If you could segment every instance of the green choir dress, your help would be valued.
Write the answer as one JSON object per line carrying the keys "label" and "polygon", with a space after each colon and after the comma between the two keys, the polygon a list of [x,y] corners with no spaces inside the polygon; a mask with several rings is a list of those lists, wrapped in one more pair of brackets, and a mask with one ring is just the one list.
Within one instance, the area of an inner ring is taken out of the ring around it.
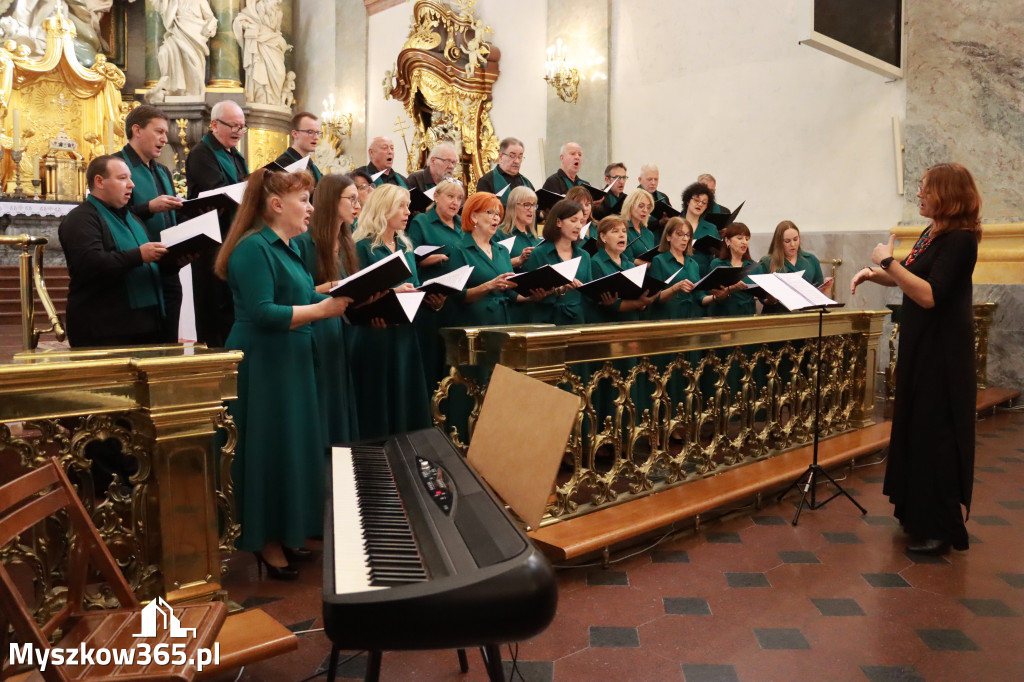
{"label": "green choir dress", "polygon": [[[613,323],[639,321],[641,312],[637,310],[621,311],[622,298],[618,299],[611,305],[602,305],[588,297],[584,297],[586,319],[588,323]],[[614,400],[619,394],[606,379],[598,384],[591,400],[597,416],[598,425],[603,425],[607,416],[615,420],[615,409]],[[591,259],[591,280],[592,280],[636,267],[626,257],[624,252],[620,257],[622,264],[616,264],[604,249],[599,249]],[[632,400],[637,409],[638,419],[642,414],[642,410],[650,407],[650,383],[641,378],[631,393]],[[625,380],[637,362],[637,358],[623,358],[612,361],[612,365]],[[589,363],[590,373],[584,378],[589,384],[595,371],[599,370],[603,363]],[[589,431],[589,425],[585,423],[585,429]]]}
{"label": "green choir dress", "polygon": [[[461,248],[463,235],[460,216],[454,216],[454,229],[444,224],[439,217],[435,207],[426,212],[416,215],[410,222],[405,234],[416,248],[425,245],[445,247],[442,253],[450,259],[434,266],[419,268],[420,283],[451,271],[452,255]],[[422,305],[415,319],[414,324],[419,342],[428,394],[432,394],[447,372],[443,343],[438,330],[454,323],[454,306],[447,301],[440,311],[435,311],[427,305]]]}
{"label": "green choir dress", "polygon": [[291,547],[302,547],[306,538],[322,534],[325,454],[317,392],[317,373],[313,331],[309,323],[291,330],[292,306],[309,305],[325,298],[314,290],[313,282],[295,249],[281,240],[271,228],[265,227],[240,241],[228,260],[228,281],[234,298],[235,318],[225,347],[245,352],[238,369],[237,398],[227,407],[237,426],[238,438],[232,472],[242,532],[237,547],[254,552],[275,541]]}
{"label": "green choir dress", "polygon": [[[541,237],[517,230],[514,230],[515,241],[510,252],[510,259],[519,257],[527,247],[536,247],[543,241]],[[531,320],[532,304],[516,304],[509,307],[509,324],[529,324]],[[496,243],[511,237],[498,229],[491,242]],[[513,268],[517,272],[525,271],[525,262],[518,268]],[[523,295],[528,296],[528,292]]]}
{"label": "green choir dress", "polygon": [[[317,380],[323,431],[328,445],[358,441],[356,404],[350,369],[349,346],[347,335],[351,329],[340,317],[318,320],[312,323],[313,334],[319,364]],[[290,240],[299,254],[308,273],[315,278],[317,266],[316,247],[308,231]],[[347,273],[342,272],[340,277],[345,277]]]}
{"label": "green choir dress", "polygon": [[[783,272],[788,273],[803,271],[802,278],[814,286],[819,288],[824,282],[824,278],[820,263],[817,257],[812,254],[799,250],[795,266],[785,259],[783,261],[784,268]],[[764,304],[762,312],[768,314],[784,313],[789,311],[780,304]],[[771,257],[767,254],[759,261],[758,272],[771,273]]]}
{"label": "green choir dress", "polygon": [[[742,291],[738,291],[731,294],[723,300],[711,303],[708,310],[708,317],[744,316],[756,314],[755,297],[751,294]],[[732,267],[731,261],[716,258],[709,263],[709,271],[721,266]],[[761,274],[760,265],[748,274]],[[749,284],[753,283],[749,277],[744,277],[743,281]]]}
{"label": "green choir dress", "polygon": [[[570,289],[560,296],[553,294],[531,305],[530,321],[534,323],[549,323],[557,325],[574,325],[586,323],[584,309],[583,296],[577,289]],[[524,271],[533,271],[545,265],[554,265],[562,262],[554,243],[545,241],[535,248],[525,266]],[[584,283],[589,281],[591,268],[589,255],[578,246],[574,244],[572,258],[580,257],[581,259],[575,278]],[[530,292],[519,292],[526,296]]]}
{"label": "green choir dress", "polygon": [[[351,371],[357,399],[358,432],[361,439],[382,439],[401,433],[430,427],[432,423],[423,365],[415,327],[409,323],[378,329],[365,325],[353,325],[351,337]],[[356,250],[361,269],[381,260],[393,253],[384,245],[372,247],[370,237],[356,242]],[[414,255],[411,250],[405,250],[400,240],[396,247],[403,251],[412,274],[406,281],[418,286],[419,282]]]}
{"label": "green choir dress", "polygon": [[[697,260],[700,277],[704,277],[711,271],[710,263],[717,257],[716,253],[700,250],[694,247],[693,256]],[[718,228],[713,224],[701,218],[696,227],[693,237],[694,244],[700,239],[706,236],[710,236],[720,240]]]}
{"label": "green choir dress", "polygon": [[[454,326],[506,325],[511,323],[511,310],[527,306],[515,302],[518,294],[514,289],[490,291],[479,299],[471,303],[464,302],[464,293],[454,297]],[[452,268],[470,265],[474,268],[466,285],[467,290],[489,281],[502,274],[513,272],[510,252],[499,244],[491,242],[491,256],[487,255],[473,239],[472,234],[466,232],[461,248],[452,255]],[[461,387],[453,387],[450,392],[446,412],[448,418],[447,427],[456,427],[465,440],[468,435],[468,419],[472,406]],[[472,379],[482,386],[490,380],[490,371],[477,367],[464,366],[460,370],[464,376]]]}
{"label": "green choir dress", "polygon": [[645,226],[641,226],[637,231],[631,220],[627,222],[627,246],[626,250],[623,254],[623,258],[629,262],[632,263],[642,254],[656,247],[657,245],[657,240],[653,232]]}
{"label": "green choir dress", "polygon": [[[672,320],[697,319],[705,316],[705,308],[700,304],[700,300],[705,294],[701,292],[684,292],[680,291],[664,302],[657,302],[649,308],[649,320]],[[679,262],[671,252],[667,251],[656,255],[651,266],[651,276],[666,282],[669,286],[688,279],[695,284],[699,279],[699,267],[692,255],[684,257],[683,263]],[[668,412],[676,415],[676,406],[684,401],[685,384],[678,371],[673,373],[666,386],[667,397],[671,403]],[[669,363],[675,360],[676,354],[663,354],[653,359],[664,373]],[[691,351],[684,354],[685,359],[689,361],[691,367],[696,368],[701,358],[700,351]]]}

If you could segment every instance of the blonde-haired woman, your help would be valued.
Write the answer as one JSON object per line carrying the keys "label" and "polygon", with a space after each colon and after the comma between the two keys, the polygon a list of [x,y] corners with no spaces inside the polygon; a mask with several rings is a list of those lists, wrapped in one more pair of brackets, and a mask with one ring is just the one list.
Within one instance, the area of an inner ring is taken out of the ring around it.
{"label": "blonde-haired woman", "polygon": [[303,546],[306,538],[322,535],[324,457],[311,322],[344,314],[350,299],[325,296],[315,292],[313,282],[291,242],[305,231],[313,208],[308,201],[314,182],[308,173],[271,173],[261,168],[250,175],[245,194],[215,262],[215,275],[227,280],[234,298],[235,317],[226,348],[245,352],[238,369],[238,398],[227,407],[237,426],[238,438],[232,472],[242,531],[237,545],[256,554],[259,566],[266,567],[271,579],[296,579],[299,573],[289,562],[309,556]]}
{"label": "blonde-haired woman", "polygon": [[515,241],[510,252],[513,269],[518,271],[528,260],[533,250],[542,240],[537,230],[536,221],[538,206],[537,196],[532,188],[521,186],[511,190],[505,206],[505,214],[493,241],[502,241],[514,235]]}
{"label": "blonde-haired woman", "polygon": [[647,228],[647,223],[654,206],[654,200],[650,193],[642,189],[637,189],[628,196],[623,204],[620,216],[627,226],[628,244],[627,248],[623,255],[629,261],[637,265],[644,263],[639,256],[658,246],[657,239],[652,231]]}
{"label": "blonde-haired woman", "polygon": [[[377,323],[373,326],[354,326],[352,336],[352,376],[357,399],[358,431],[361,439],[382,439],[400,433],[429,427],[431,423],[423,365],[414,327],[408,324],[384,327]],[[399,291],[412,291],[419,283],[413,248],[404,231],[410,212],[409,190],[385,183],[373,191],[362,210],[354,237],[359,265],[362,270],[398,251],[402,251],[412,274],[395,289]]]}

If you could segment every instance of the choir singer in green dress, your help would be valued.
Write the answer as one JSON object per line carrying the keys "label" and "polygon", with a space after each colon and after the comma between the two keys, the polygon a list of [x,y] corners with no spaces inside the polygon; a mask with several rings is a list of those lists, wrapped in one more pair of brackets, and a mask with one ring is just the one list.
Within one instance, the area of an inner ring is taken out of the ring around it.
{"label": "choir singer in green dress", "polygon": [[[721,236],[715,225],[703,218],[715,201],[714,190],[702,183],[696,182],[686,187],[682,194],[683,217],[694,227],[693,244],[703,238],[709,236],[719,240]],[[710,262],[718,255],[715,251],[694,247],[692,253],[698,264],[701,277],[705,276],[710,270]]]}
{"label": "choir singer in green dress", "polygon": [[[293,242],[319,293],[327,293],[342,278],[355,273],[359,268],[350,227],[360,206],[355,185],[347,176],[331,174],[320,178],[313,195],[314,210],[309,230],[295,238]],[[348,337],[352,329],[338,317],[313,322],[313,332],[319,361],[318,386],[321,413],[327,445],[352,442],[358,439],[356,407],[351,377]]]}
{"label": "choir singer in green dress", "polygon": [[[414,327],[410,324],[385,326],[378,320],[371,326],[353,325],[351,350],[353,383],[357,399],[358,428],[360,439],[384,439],[397,434],[430,427],[431,423],[429,403],[423,364]],[[395,288],[398,292],[411,291],[420,284],[412,244],[403,232],[410,213],[409,190],[386,184],[375,188],[361,212],[354,237],[360,270],[398,251],[403,252],[410,270],[410,276]],[[428,296],[424,304],[438,307],[436,298]]]}
{"label": "choir singer in green dress", "polygon": [[510,251],[512,265],[515,270],[520,270],[529,258],[535,246],[542,241],[537,231],[536,220],[538,205],[536,193],[530,188],[523,186],[511,190],[506,205],[506,212],[493,241],[502,241],[514,236],[515,240]]}
{"label": "choir singer in green dress", "polygon": [[654,205],[654,201],[651,195],[646,190],[638,189],[629,195],[622,207],[621,218],[627,224],[629,241],[625,254],[626,258],[635,265],[639,265],[645,262],[638,257],[657,246],[657,241],[653,232],[647,228],[647,222]]}
{"label": "choir singer in green dress", "polygon": [[591,267],[589,255],[576,244],[584,219],[584,212],[581,205],[567,198],[557,202],[547,214],[543,232],[544,242],[535,248],[525,267],[525,271],[533,271],[545,265],[553,265],[580,257],[580,261],[574,282],[554,289],[551,293],[535,303],[531,318],[533,323],[549,323],[557,325],[569,325],[584,324],[585,319],[582,295],[577,289],[585,281],[589,281]]}
{"label": "choir singer in green dress", "polygon": [[[717,291],[709,309],[709,316],[715,317],[756,315],[756,303],[753,295],[745,291],[746,285],[754,283],[747,276],[735,285]],[[754,261],[749,252],[750,230],[745,224],[736,222],[722,230],[723,244],[719,256],[709,264],[709,272],[720,266],[743,266]],[[755,268],[750,274],[760,274],[760,268]]]}
{"label": "choir singer in green dress", "polygon": [[238,370],[238,398],[227,407],[237,426],[238,438],[232,473],[242,531],[237,546],[256,553],[258,564],[274,579],[296,579],[299,573],[289,562],[309,555],[302,546],[307,538],[322,535],[323,509],[324,447],[317,390],[314,338],[310,322],[343,315],[351,299],[318,295],[292,240],[306,230],[312,209],[308,199],[314,183],[308,173],[271,173],[261,168],[249,176],[247,189],[215,262],[215,275],[227,280],[234,298],[235,317],[226,348],[245,352]]}
{"label": "choir singer in green dress", "polygon": [[[802,249],[800,231],[792,221],[784,220],[778,224],[769,247],[768,254],[759,261],[759,271],[767,273],[789,273],[802,271],[802,278],[821,290],[826,296],[832,296],[833,278],[824,278],[819,259]],[[777,313],[786,312],[785,308],[776,302],[765,303],[762,313]]]}

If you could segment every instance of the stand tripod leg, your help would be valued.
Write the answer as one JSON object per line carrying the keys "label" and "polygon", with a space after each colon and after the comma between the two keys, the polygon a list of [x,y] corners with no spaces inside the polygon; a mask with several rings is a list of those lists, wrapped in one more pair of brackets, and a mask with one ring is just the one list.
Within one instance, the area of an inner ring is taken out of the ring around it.
{"label": "stand tripod leg", "polygon": [[[796,512],[791,525],[797,526],[800,515],[804,506],[807,501],[808,492],[814,490],[815,483],[814,478],[815,471],[812,465],[806,473],[807,477],[803,489],[800,501],[797,506]],[[799,487],[800,478],[790,488]],[[812,510],[814,508],[813,499],[809,506]]]}
{"label": "stand tripod leg", "polygon": [[821,473],[833,484],[839,493],[846,497],[850,501],[865,515],[867,514],[867,510],[852,497],[834,478],[823,469],[821,469]]}
{"label": "stand tripod leg", "polygon": [[504,671],[503,673],[500,646],[496,644],[489,644],[480,648],[487,670],[489,682],[505,682]]}

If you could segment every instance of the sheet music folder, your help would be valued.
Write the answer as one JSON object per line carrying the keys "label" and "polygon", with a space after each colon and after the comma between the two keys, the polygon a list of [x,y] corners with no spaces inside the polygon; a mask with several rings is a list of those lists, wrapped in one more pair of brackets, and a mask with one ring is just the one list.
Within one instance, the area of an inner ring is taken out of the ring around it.
{"label": "sheet music folder", "polygon": [[404,324],[412,322],[426,294],[422,292],[405,292],[399,293],[393,290],[388,290],[386,294],[374,302],[358,307],[350,305],[344,316],[349,323],[355,325],[367,325],[374,319],[379,318],[389,325]]}
{"label": "sheet music folder", "polygon": [[576,277],[576,273],[582,257],[578,257],[553,265],[545,265],[533,271],[514,274],[507,279],[515,283],[520,294],[527,296],[529,292],[537,289],[545,290],[564,285],[571,284]]}
{"label": "sheet music folder", "polygon": [[390,289],[408,278],[412,274],[403,251],[398,250],[387,257],[342,280],[333,288],[328,291],[333,297],[346,296],[352,298],[354,305],[364,301],[379,292]]}
{"label": "sheet music folder", "polygon": [[195,218],[185,221],[160,232],[160,240],[168,249],[168,256],[174,260],[216,248],[221,244],[220,228],[216,211],[211,210]]}
{"label": "sheet music folder", "polygon": [[580,404],[579,397],[497,364],[492,374],[468,450],[467,459],[469,464],[531,529],[539,528]]}
{"label": "sheet music folder", "polygon": [[716,226],[720,232],[735,221],[745,202],[744,200],[733,212],[727,214],[721,213],[712,213],[706,210],[702,218]]}
{"label": "sheet music folder", "polygon": [[650,275],[650,268],[646,265],[642,265],[601,277],[584,284],[578,289],[581,293],[596,301],[600,301],[601,297],[604,293],[609,293],[624,300],[635,300],[646,292],[648,296],[661,291],[666,287],[666,283]]}
{"label": "sheet music folder", "polygon": [[695,284],[694,290],[711,290],[734,285],[739,282],[752,270],[756,267],[757,263],[748,263],[747,265],[741,266],[718,266],[712,270]]}
{"label": "sheet music folder", "polygon": [[788,310],[795,311],[811,309],[841,307],[845,305],[830,298],[802,277],[803,271],[788,273],[776,273],[753,275],[749,278]]}

